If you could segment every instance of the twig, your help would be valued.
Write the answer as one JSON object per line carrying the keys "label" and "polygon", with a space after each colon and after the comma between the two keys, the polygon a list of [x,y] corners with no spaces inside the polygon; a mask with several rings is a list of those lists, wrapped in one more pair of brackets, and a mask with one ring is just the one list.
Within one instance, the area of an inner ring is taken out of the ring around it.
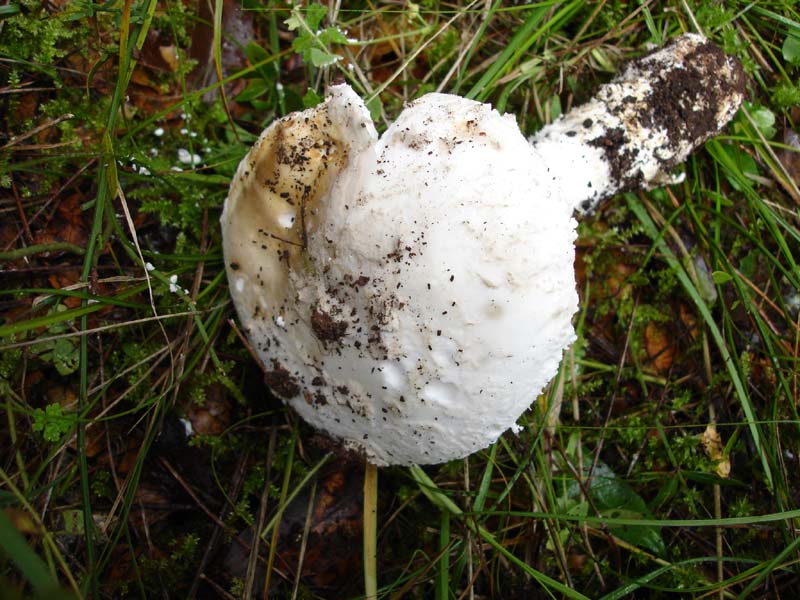
{"label": "twig", "polygon": [[13,178],[11,178],[11,185],[16,205],[22,225],[23,231],[29,244],[33,242],[33,237],[22,203],[16,184]]}
{"label": "twig", "polygon": [[74,118],[74,114],[67,113],[54,119],[49,119],[40,125],[35,127],[27,132],[18,136],[14,136],[9,142],[2,146],[0,146],[0,150],[4,150],[15,146],[24,140],[36,135],[42,131],[51,127],[53,127],[66,120]]}
{"label": "twig", "polygon": [[231,536],[235,537],[237,532],[225,523],[204,504],[195,491],[183,478],[167,460],[163,456],[160,460],[161,463],[184,489],[194,501],[199,508],[218,526]]}

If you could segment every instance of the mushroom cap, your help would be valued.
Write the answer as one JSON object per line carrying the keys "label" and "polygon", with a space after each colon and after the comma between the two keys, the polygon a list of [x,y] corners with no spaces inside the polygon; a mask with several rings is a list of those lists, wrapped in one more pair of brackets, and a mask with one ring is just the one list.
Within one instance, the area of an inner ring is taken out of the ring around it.
{"label": "mushroom cap", "polygon": [[573,262],[575,226],[571,208],[544,163],[521,134],[514,119],[483,104],[452,95],[429,94],[410,104],[379,139],[363,101],[346,85],[338,85],[322,105],[272,123],[239,166],[222,214],[223,246],[233,300],[252,346],[263,362],[267,384],[308,422],[379,465],[437,463],[463,457],[492,443],[517,420],[556,373],[564,349],[575,339],[571,319],[577,309]]}
{"label": "mushroom cap", "polygon": [[557,371],[562,352],[575,338],[570,320],[577,309],[573,264],[575,227],[572,211],[591,212],[600,200],[616,192],[675,181],[669,172],[696,147],[722,129],[744,99],[746,78],[740,64],[701,36],[688,34],[674,39],[663,48],[628,65],[619,77],[601,87],[596,97],[543,129],[527,143],[512,117],[501,115],[486,105],[451,95],[429,94],[410,104],[379,139],[363,101],[346,85],[334,86],[327,101],[315,108],[285,117],[269,126],[239,166],[222,215],[223,245],[231,291],[241,321],[264,366],[266,383],[307,421],[378,465],[445,462],[486,447],[511,427]]}

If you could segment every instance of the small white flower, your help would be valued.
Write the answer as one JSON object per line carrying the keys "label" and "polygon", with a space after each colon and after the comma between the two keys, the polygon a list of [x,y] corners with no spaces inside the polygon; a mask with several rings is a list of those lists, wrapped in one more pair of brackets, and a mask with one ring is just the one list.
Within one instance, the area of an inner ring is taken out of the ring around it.
{"label": "small white flower", "polygon": [[145,265],[145,267],[146,271],[151,272],[155,271],[155,267],[152,263],[148,262]]}
{"label": "small white flower", "polygon": [[178,160],[183,164],[192,165],[196,165],[202,162],[201,158],[198,154],[194,154],[183,148],[178,148]]}
{"label": "small white flower", "polygon": [[153,133],[156,137],[160,137],[164,135],[165,131],[163,127],[159,127],[155,129]]}

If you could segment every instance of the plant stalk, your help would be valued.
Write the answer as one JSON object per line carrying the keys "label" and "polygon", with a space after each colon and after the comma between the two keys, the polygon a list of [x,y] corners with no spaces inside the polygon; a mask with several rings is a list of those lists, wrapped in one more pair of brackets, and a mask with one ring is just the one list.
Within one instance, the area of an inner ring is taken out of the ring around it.
{"label": "plant stalk", "polygon": [[365,594],[366,600],[377,600],[377,506],[378,472],[375,465],[366,462],[364,479],[363,524],[363,553]]}

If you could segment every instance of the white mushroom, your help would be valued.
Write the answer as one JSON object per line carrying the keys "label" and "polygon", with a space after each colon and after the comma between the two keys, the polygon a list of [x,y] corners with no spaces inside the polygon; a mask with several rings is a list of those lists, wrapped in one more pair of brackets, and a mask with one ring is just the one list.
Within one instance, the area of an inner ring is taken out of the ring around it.
{"label": "white mushroom", "polygon": [[738,64],[699,36],[686,34],[660,51],[633,63],[615,81],[602,87],[595,98],[526,140],[512,117],[483,104],[451,95],[431,93],[410,104],[380,138],[362,101],[347,85],[334,86],[323,105],[273,122],[239,166],[222,217],[224,254],[234,303],[251,344],[263,361],[267,384],[308,422],[378,465],[436,463],[463,457],[492,443],[516,421],[556,373],[563,351],[575,338],[571,320],[578,306],[574,277],[575,210],[584,212],[615,191],[661,184],[692,149],[719,131],[736,111],[743,98],[744,77]]}

